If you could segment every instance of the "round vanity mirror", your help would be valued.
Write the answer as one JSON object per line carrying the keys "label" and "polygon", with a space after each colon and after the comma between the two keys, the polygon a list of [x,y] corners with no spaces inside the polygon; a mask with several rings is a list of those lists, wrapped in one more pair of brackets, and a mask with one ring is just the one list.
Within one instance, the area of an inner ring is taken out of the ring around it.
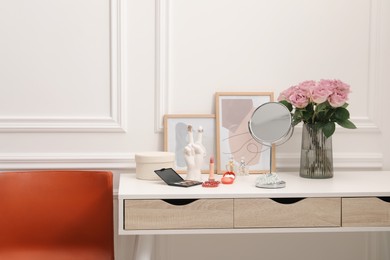
{"label": "round vanity mirror", "polygon": [[257,108],[253,113],[251,118],[248,123],[249,131],[254,140],[262,144],[270,147],[270,172],[266,174],[260,175],[257,179],[256,186],[260,188],[282,188],[286,186],[286,183],[280,179],[277,175],[271,172],[272,166],[272,152],[273,146],[282,144],[290,138],[293,132],[292,121],[290,111],[283,104],[276,102],[267,102]]}
{"label": "round vanity mirror", "polygon": [[266,145],[270,146],[273,144],[281,144],[288,140],[292,133],[293,129],[291,123],[291,115],[287,107],[280,103],[276,102],[268,102],[258,107],[254,112],[249,122],[249,131],[253,138],[260,143]]}

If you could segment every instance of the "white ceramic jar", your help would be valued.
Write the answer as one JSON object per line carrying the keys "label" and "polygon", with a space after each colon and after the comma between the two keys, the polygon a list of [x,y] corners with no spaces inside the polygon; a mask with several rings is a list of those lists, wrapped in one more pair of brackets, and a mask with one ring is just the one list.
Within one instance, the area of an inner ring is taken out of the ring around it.
{"label": "white ceramic jar", "polygon": [[175,154],[170,152],[144,152],[135,154],[136,168],[136,178],[144,180],[160,180],[159,176],[153,170],[158,170],[164,168],[173,168],[174,166]]}

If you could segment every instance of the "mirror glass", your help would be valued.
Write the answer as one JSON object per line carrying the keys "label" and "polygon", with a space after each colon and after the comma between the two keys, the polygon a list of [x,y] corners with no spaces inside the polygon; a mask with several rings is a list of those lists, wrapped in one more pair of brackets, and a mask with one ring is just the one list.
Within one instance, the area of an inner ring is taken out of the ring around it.
{"label": "mirror glass", "polygon": [[279,144],[284,142],[288,140],[292,133],[291,115],[287,107],[280,103],[276,102],[268,102],[258,107],[255,111],[254,111],[250,120],[248,123],[249,131],[254,139],[259,142],[265,145]]}

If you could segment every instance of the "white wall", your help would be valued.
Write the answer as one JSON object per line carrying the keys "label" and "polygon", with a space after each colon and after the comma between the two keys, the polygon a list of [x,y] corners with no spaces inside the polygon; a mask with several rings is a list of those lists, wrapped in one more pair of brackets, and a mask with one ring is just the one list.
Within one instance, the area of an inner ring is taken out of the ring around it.
{"label": "white wall", "polygon": [[[358,126],[357,130],[338,129],[333,138],[335,166],[337,170],[390,169],[390,125],[386,111],[390,80],[390,3],[386,0],[191,0],[17,0],[0,0],[0,169],[5,170],[48,168],[112,169],[115,173],[134,171],[134,152],[163,149],[162,116],[167,113],[214,113],[214,93],[220,91],[273,91],[277,96],[283,89],[307,79],[338,78],[350,84],[353,92],[349,100],[352,119]],[[215,252],[221,252],[229,244],[236,245],[233,254],[222,253],[225,259],[237,259],[240,255],[247,259],[257,259],[256,255],[262,253],[266,259],[386,259],[389,235],[355,233],[351,234],[316,234],[213,236],[159,236],[156,259],[219,259]],[[295,170],[299,167],[300,131],[298,126],[292,139],[277,150],[277,166],[279,170]],[[116,237],[118,260],[130,254],[133,237]],[[186,253],[194,246],[208,250],[190,256]],[[172,253],[178,244],[181,248],[176,256]]]}

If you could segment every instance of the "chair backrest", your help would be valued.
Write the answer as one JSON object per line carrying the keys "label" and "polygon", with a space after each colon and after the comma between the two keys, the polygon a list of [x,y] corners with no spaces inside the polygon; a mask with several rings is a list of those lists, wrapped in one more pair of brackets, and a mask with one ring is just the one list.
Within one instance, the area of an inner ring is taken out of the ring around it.
{"label": "chair backrest", "polygon": [[61,250],[71,252],[78,250],[84,254],[88,254],[88,250],[96,250],[108,257],[100,259],[114,259],[113,230],[113,194],[112,173],[103,171],[27,171],[23,172],[0,172],[0,260],[2,251],[35,249],[40,250]]}

